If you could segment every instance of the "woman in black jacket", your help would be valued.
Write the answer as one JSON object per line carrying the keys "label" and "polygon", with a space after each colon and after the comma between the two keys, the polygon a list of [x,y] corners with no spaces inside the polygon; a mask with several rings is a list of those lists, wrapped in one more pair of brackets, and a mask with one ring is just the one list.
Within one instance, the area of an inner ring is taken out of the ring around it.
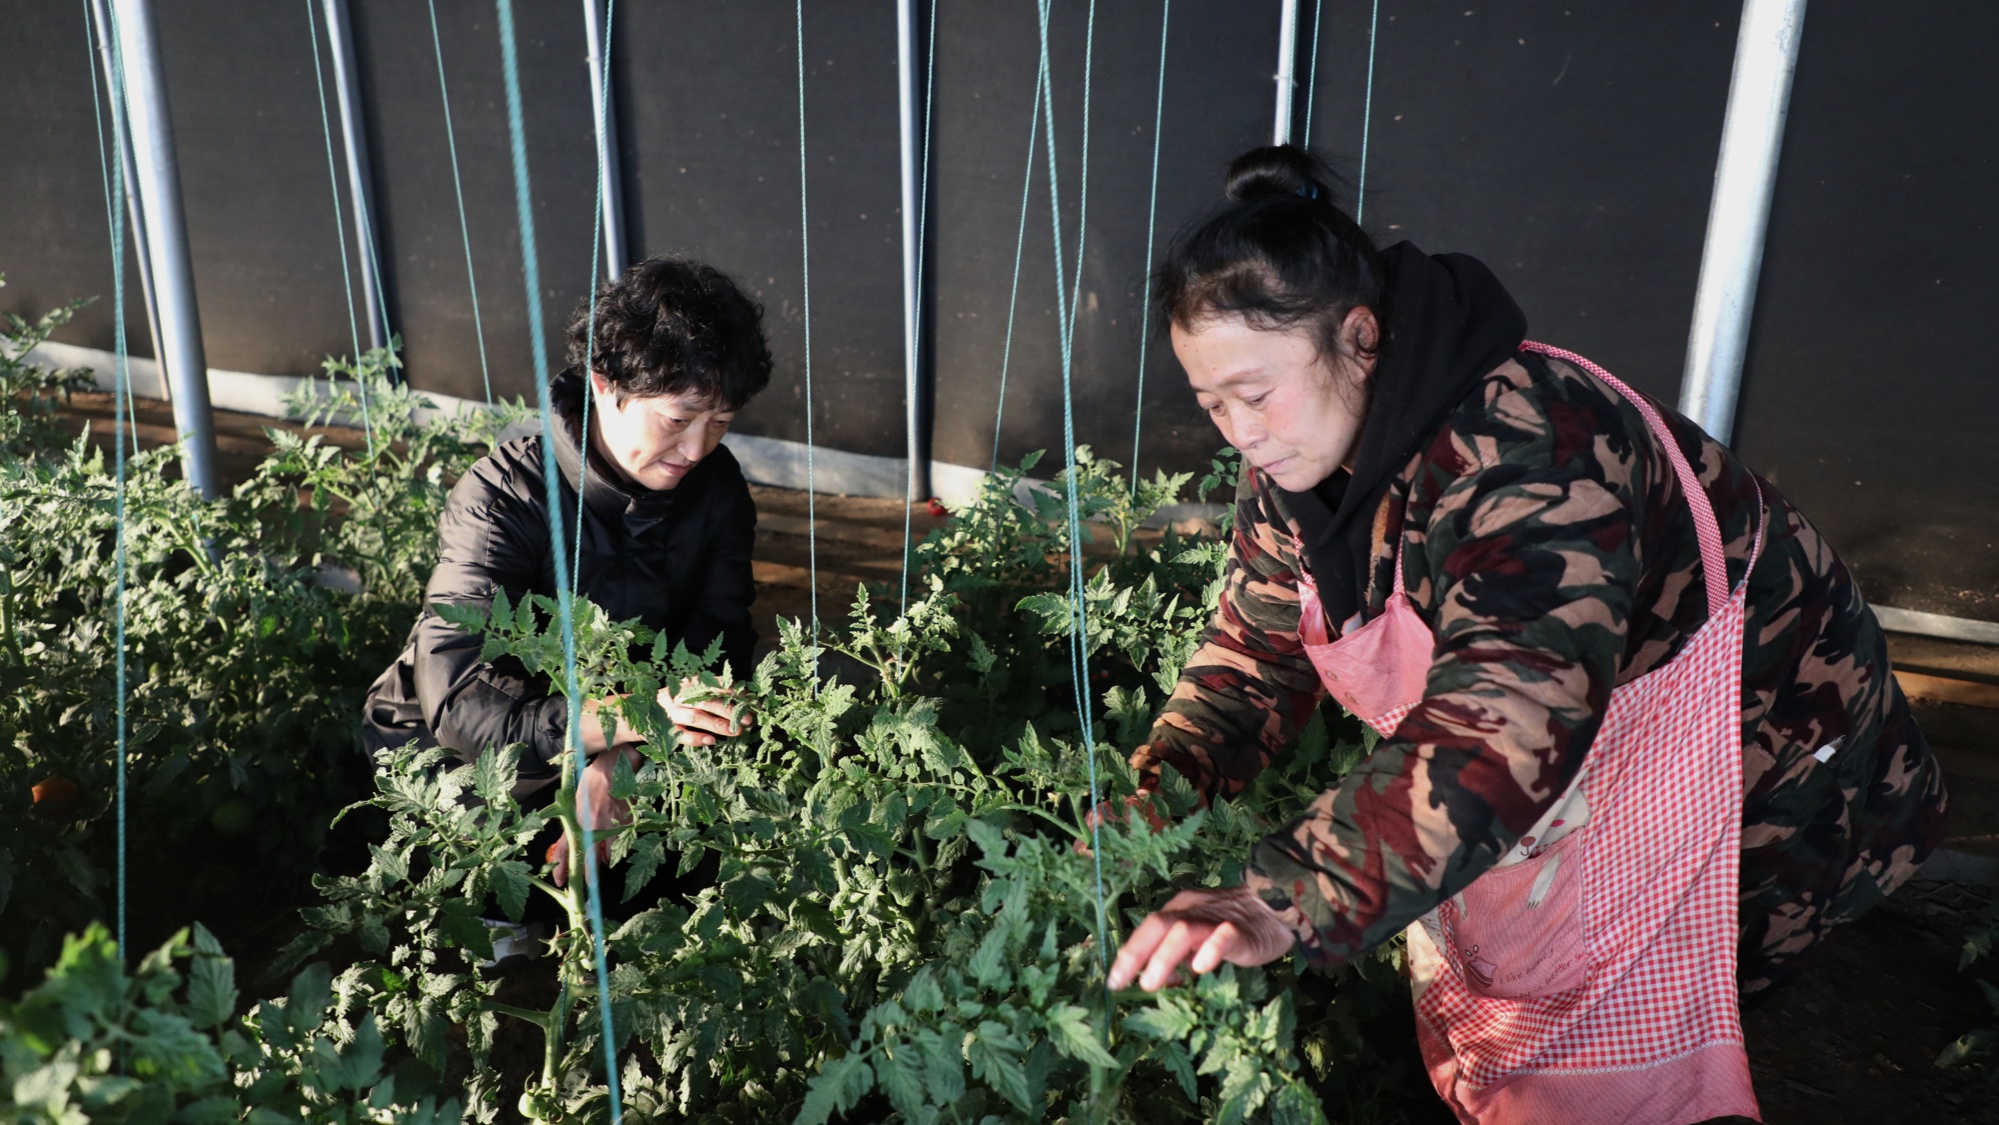
{"label": "woman in black jacket", "polygon": [[[569,367],[550,384],[556,429],[504,443],[474,465],[455,486],[439,524],[439,561],[427,586],[424,608],[401,655],[371,687],[365,704],[363,741],[371,752],[408,743],[443,746],[466,762],[493,748],[524,744],[514,798],[534,807],[552,800],[565,750],[566,703],[545,677],[530,675],[514,657],[481,660],[482,637],[447,624],[432,608],[439,603],[488,607],[499,589],[512,598],[555,594],[554,549],[576,550],[577,489],[582,488],[581,549],[572,586],[617,620],[635,619],[698,652],[718,638],[736,676],[748,675],[755,638],[748,611],[754,595],[751,560],[756,515],[745,477],[721,440],[738,410],[768,382],[772,362],[760,326],[761,310],[717,269],[677,258],[652,258],[598,289],[595,318],[580,309],[569,330]],[[728,702],[679,705],[667,690],[658,699],[688,741],[704,745],[740,729]],[[608,794],[612,758],[590,699],[581,731],[592,771],[601,775],[585,814],[601,825],[615,815]],[[553,442],[562,510],[550,521],[542,442]],[[630,730],[621,727],[615,743],[637,764]],[[590,395],[587,442],[582,434],[585,394]]]}

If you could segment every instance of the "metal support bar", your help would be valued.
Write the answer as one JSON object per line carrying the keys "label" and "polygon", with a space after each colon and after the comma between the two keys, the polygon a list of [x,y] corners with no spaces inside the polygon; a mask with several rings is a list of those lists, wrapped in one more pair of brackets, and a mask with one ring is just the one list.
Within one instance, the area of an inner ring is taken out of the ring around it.
{"label": "metal support bar", "polygon": [[1297,34],[1299,13],[1297,0],[1282,0],[1281,8],[1278,68],[1275,77],[1276,90],[1272,145],[1284,145],[1291,142],[1293,131],[1293,110],[1296,79]]}
{"label": "metal support bar", "polygon": [[215,472],[215,442],[205,360],[166,92],[150,0],[112,0],[113,30],[117,42],[146,234],[146,248],[157,289],[162,364],[169,382],[177,430],[184,447],[184,478],[204,497],[213,498],[220,492]]}
{"label": "metal support bar", "polygon": [[346,0],[323,0],[344,148],[370,348],[385,348],[392,337],[377,252],[376,231],[372,216],[372,174],[361,111],[351,25]]}
{"label": "metal support bar", "polygon": [[600,202],[604,248],[603,266],[605,279],[614,280],[622,275],[627,264],[623,206],[618,155],[615,104],[608,79],[610,46],[604,39],[601,0],[583,0],[586,25],[587,52],[596,135],[597,153],[602,190]]}
{"label": "metal support bar", "polygon": [[119,87],[110,34],[111,18],[105,0],[90,0],[107,101],[111,109],[113,142],[119,146],[121,157],[121,189],[128,210],[130,236],[140,279],[154,359],[159,360],[165,355],[161,336],[159,309],[154,285],[129,124],[124,108],[118,97]]}
{"label": "metal support bar", "polygon": [[897,9],[904,293],[906,434],[910,501],[930,495],[928,465],[921,430],[924,407],[921,362],[922,327],[919,316],[919,294],[922,281],[919,253],[919,211],[922,206],[918,120],[915,0],[898,0]]}
{"label": "metal support bar", "polygon": [[1731,439],[1787,110],[1807,0],[1744,0],[1680,399],[1680,409],[1723,444]]}
{"label": "metal support bar", "polygon": [[1874,603],[1872,608],[1881,627],[1890,632],[1984,645],[1999,646],[1999,623],[1903,609]]}

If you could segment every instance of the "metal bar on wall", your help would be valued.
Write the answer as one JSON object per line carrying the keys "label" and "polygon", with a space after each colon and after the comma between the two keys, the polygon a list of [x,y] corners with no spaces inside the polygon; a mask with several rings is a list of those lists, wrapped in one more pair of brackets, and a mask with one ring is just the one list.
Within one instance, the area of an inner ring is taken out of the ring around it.
{"label": "metal bar on wall", "polygon": [[1293,109],[1296,80],[1298,14],[1298,0],[1282,0],[1280,18],[1280,31],[1278,69],[1275,75],[1276,90],[1272,145],[1290,144],[1293,130]]}
{"label": "metal bar on wall", "polygon": [[604,277],[614,280],[622,275],[626,266],[626,245],[624,233],[624,217],[618,156],[615,102],[608,77],[611,44],[604,41],[604,22],[601,0],[583,0],[586,26],[587,52],[596,135],[597,154],[602,192],[600,202],[604,248]]}
{"label": "metal bar on wall", "polygon": [[1807,0],[1744,0],[1680,398],[1680,409],[1722,443],[1731,440],[1788,105]]}
{"label": "metal bar on wall", "polygon": [[160,53],[150,0],[112,0],[112,13],[140,193],[147,251],[157,289],[162,364],[169,382],[176,428],[183,444],[184,477],[203,497],[214,498],[219,492],[215,468],[215,444],[206,365]]}
{"label": "metal bar on wall", "polygon": [[379,275],[376,230],[372,218],[371,166],[360,109],[352,31],[346,0],[323,0],[340,117],[359,261],[360,278],[371,349],[386,347],[392,337],[385,303],[383,280]]}
{"label": "metal bar on wall", "polygon": [[906,434],[909,486],[908,499],[912,501],[930,495],[929,475],[921,429],[925,406],[920,366],[922,357],[919,294],[922,281],[919,247],[922,195],[919,177],[917,82],[915,0],[898,0],[897,7],[903,268]]}
{"label": "metal bar on wall", "polygon": [[147,241],[129,122],[117,95],[119,87],[110,36],[111,18],[105,0],[91,0],[91,10],[97,33],[97,43],[108,100],[111,106],[112,132],[121,152],[121,185],[130,218],[131,240],[140,279],[154,358],[159,361],[164,355],[160,326],[160,317]]}

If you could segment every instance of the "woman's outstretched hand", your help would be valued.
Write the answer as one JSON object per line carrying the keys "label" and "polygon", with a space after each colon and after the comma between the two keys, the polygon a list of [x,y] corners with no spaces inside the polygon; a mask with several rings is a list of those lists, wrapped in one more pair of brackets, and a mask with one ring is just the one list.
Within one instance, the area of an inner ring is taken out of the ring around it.
{"label": "woman's outstretched hand", "polygon": [[[616,760],[621,753],[634,768],[639,764],[639,753],[632,749],[621,749],[616,751],[600,753],[590,760],[579,783],[577,815],[579,823],[595,831],[629,823],[632,818],[629,803],[611,796]],[[571,850],[567,831],[549,851],[553,866],[552,879],[557,887],[567,887]],[[609,841],[601,839],[597,841],[599,869],[609,863]]]}
{"label": "woman's outstretched hand", "polygon": [[1110,970],[1108,985],[1115,992],[1129,987],[1135,982],[1146,991],[1156,991],[1180,980],[1183,964],[1198,975],[1214,970],[1224,962],[1245,966],[1261,965],[1280,958],[1294,947],[1295,933],[1257,894],[1245,887],[1185,890],[1140,924],[1124,944]]}
{"label": "woman's outstretched hand", "polygon": [[661,688],[656,701],[674,724],[682,740],[690,746],[712,746],[718,738],[740,734],[752,723],[754,717],[746,703],[735,692],[717,692],[715,697],[684,704],[678,699],[695,695],[702,687],[698,678],[688,677],[676,688]]}

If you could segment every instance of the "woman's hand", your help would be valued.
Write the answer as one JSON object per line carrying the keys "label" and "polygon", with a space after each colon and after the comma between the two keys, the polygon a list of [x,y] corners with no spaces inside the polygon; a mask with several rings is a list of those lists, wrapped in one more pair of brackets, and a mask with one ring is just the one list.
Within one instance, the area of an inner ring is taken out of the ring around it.
{"label": "woman's hand", "polygon": [[704,689],[697,677],[687,677],[677,689],[661,688],[656,699],[686,744],[694,746],[711,746],[721,737],[738,735],[751,724],[754,717],[746,703],[733,691],[716,691],[717,697],[689,703],[679,702],[676,697],[691,697]]}
{"label": "woman's hand", "polygon": [[1280,958],[1294,947],[1295,933],[1257,894],[1245,887],[1185,890],[1140,924],[1124,944],[1111,968],[1108,983],[1113,992],[1130,987],[1135,981],[1148,993],[1179,981],[1183,964],[1199,975],[1213,970],[1225,961],[1240,966],[1258,966]]}
{"label": "woman's hand", "polygon": [[[634,769],[639,765],[639,753],[633,749],[621,749],[614,752],[599,753],[589,761],[578,784],[577,818],[580,824],[594,831],[628,823],[632,820],[629,802],[612,797],[612,783],[617,758],[621,753]],[[557,887],[567,887],[571,852],[570,841],[566,831],[552,849],[553,868],[552,877]],[[598,840],[597,844],[599,868],[609,863],[609,840]]]}

